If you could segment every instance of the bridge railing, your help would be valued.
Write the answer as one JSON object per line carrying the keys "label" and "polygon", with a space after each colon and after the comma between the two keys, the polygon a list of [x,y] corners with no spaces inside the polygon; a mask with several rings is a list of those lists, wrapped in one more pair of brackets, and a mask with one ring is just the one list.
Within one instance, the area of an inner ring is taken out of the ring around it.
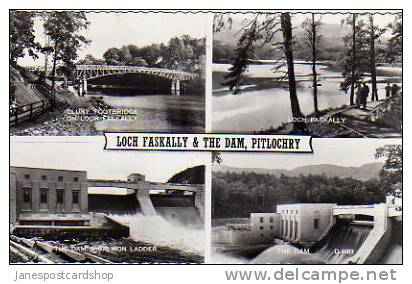
{"label": "bridge railing", "polygon": [[153,67],[137,66],[129,66],[107,65],[76,65],[76,70],[79,71],[100,71],[104,70],[111,71],[142,71],[165,72],[171,74],[175,74],[191,76],[197,77],[197,74],[184,71]]}

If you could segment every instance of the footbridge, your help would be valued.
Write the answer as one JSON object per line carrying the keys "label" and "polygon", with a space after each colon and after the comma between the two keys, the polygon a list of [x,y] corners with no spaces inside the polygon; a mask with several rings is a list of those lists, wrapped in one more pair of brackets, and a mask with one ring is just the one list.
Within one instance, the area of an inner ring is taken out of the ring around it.
{"label": "footbridge", "polygon": [[[190,72],[163,68],[158,68],[142,66],[129,66],[107,65],[75,65],[75,76],[78,81],[78,92],[79,96],[84,96],[87,92],[87,80],[108,76],[118,74],[144,74],[151,75],[171,80],[171,93],[174,95],[180,95],[180,82],[191,80],[198,78],[198,74]],[[43,65],[39,65],[37,66],[27,66],[26,69],[32,72],[39,72],[41,71],[50,73],[52,69],[52,65],[47,67]],[[62,64],[57,65],[61,66]]]}
{"label": "footbridge", "polygon": [[173,192],[189,192],[193,193],[195,201],[195,206],[199,211],[202,217],[204,213],[204,186],[202,185],[179,184],[175,183],[168,183],[150,182],[145,180],[145,176],[140,174],[132,174],[128,176],[127,181],[121,180],[92,179],[88,179],[88,187],[113,188],[119,188],[127,190],[126,194],[130,195],[135,194],[143,214],[146,216],[153,216],[157,214],[150,198],[150,191],[156,190],[157,191],[163,191],[167,194],[171,194]]}

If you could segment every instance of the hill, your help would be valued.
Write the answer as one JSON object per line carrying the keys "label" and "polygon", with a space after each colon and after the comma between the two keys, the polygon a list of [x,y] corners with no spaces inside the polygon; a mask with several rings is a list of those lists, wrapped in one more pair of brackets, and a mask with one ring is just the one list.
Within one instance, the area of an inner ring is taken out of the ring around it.
{"label": "hill", "polygon": [[269,174],[277,176],[283,174],[287,176],[297,176],[302,175],[306,176],[310,174],[315,175],[320,175],[324,174],[329,177],[351,177],[355,179],[361,180],[365,180],[376,179],[379,177],[379,171],[382,169],[383,163],[375,162],[377,163],[370,163],[363,165],[359,167],[347,167],[330,164],[309,165],[296,168],[291,170],[281,169],[250,168],[244,168],[232,167],[221,165],[213,165],[213,171],[220,172],[231,172],[235,173],[248,172],[252,172],[262,174]]}
{"label": "hill", "polygon": [[170,183],[194,184],[204,184],[205,176],[205,168],[204,164],[199,166],[195,166],[195,167],[188,168],[172,176],[168,181]]}

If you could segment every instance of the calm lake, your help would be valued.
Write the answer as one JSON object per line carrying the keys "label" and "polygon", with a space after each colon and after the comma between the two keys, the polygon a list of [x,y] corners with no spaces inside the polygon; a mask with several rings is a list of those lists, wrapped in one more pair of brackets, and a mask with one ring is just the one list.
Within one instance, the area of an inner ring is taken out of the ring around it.
{"label": "calm lake", "polygon": [[136,114],[133,121],[100,121],[96,123],[96,129],[104,131],[146,131],[169,132],[203,132],[205,123],[205,107],[204,96],[196,95],[184,94],[180,96],[173,96],[169,94],[130,94],[130,92],[125,93],[121,91],[107,90],[93,90],[88,93],[89,95],[102,96],[105,102],[114,108],[124,108],[136,110]]}
{"label": "calm lake", "polygon": [[[276,87],[263,88],[252,84],[244,87],[244,90],[240,94],[234,95],[229,91],[228,87],[220,86],[219,82],[213,82],[212,119],[212,128],[214,132],[251,132],[278,126],[287,121],[291,116],[289,93],[287,89]],[[319,109],[324,109],[334,107],[338,107],[349,103],[349,93],[339,90],[343,78],[340,72],[330,70],[326,65],[319,64],[317,68],[319,82],[321,85],[318,89],[318,99]],[[298,97],[301,109],[304,114],[309,114],[314,111],[312,90],[311,83],[311,65],[298,62],[295,65],[295,73],[298,86]],[[244,76],[254,79],[258,78],[270,80],[275,77],[279,77],[282,74],[274,74],[272,68],[274,67],[266,61],[265,64],[258,64],[250,65],[248,70]],[[388,79],[399,79],[401,75],[401,67],[383,67],[377,69],[387,72],[389,76],[378,76],[378,93],[380,99],[385,97],[385,83],[379,83]],[[213,72],[226,74],[231,66],[230,64],[219,64],[213,63]],[[367,98],[370,100],[371,96]]]}

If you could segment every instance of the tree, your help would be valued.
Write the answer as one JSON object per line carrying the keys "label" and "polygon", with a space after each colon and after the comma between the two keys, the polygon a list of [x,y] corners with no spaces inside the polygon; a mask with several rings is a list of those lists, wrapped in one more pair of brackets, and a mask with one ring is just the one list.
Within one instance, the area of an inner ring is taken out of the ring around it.
{"label": "tree", "polygon": [[93,55],[89,54],[87,54],[84,58],[78,61],[77,64],[82,65],[99,65],[104,64],[104,60],[95,58]]}
{"label": "tree", "polygon": [[[300,109],[299,103],[297,95],[294,69],[293,48],[293,44],[292,27],[290,15],[289,13],[281,13],[281,24],[283,36],[284,50],[285,55],[287,64],[288,74],[289,91],[291,106],[292,114],[295,119],[299,119],[303,117],[303,115]],[[303,133],[307,132],[306,125],[302,122],[295,122],[293,132]]]}
{"label": "tree", "polygon": [[380,173],[380,177],[381,185],[386,194],[389,194],[397,196],[402,196],[403,163],[403,156],[402,145],[385,145],[385,146],[377,148],[375,154],[375,158],[385,158],[384,166]]}
{"label": "tree", "polygon": [[[240,87],[243,83],[243,78],[242,76],[247,69],[250,62],[254,55],[254,44],[260,44],[261,46],[268,45],[272,45],[276,48],[272,52],[280,49],[285,55],[277,60],[273,69],[277,73],[282,67],[287,66],[287,71],[285,75],[275,79],[282,80],[288,77],[289,95],[292,115],[295,120],[293,124],[293,133],[307,133],[306,124],[298,120],[304,116],[301,111],[297,94],[294,68],[293,47],[294,42],[292,24],[290,14],[286,12],[279,14],[265,14],[262,21],[262,14],[258,14],[250,20],[246,19],[241,30],[241,35],[238,41],[235,58],[233,59],[229,74],[225,76],[225,80],[222,84],[228,86],[236,94],[240,92]],[[273,43],[274,36],[280,32],[282,33],[283,38],[282,42]],[[215,27],[223,28],[221,24],[215,22]]]}
{"label": "tree", "polygon": [[[49,12],[44,23],[45,34],[50,38],[50,46],[53,56],[52,85],[51,87],[54,93],[55,85],[55,81],[57,62],[61,61],[63,64],[61,71],[66,74],[70,73],[74,68],[73,62],[78,56],[78,51],[81,46],[90,42],[82,35],[82,31],[88,27],[89,23],[87,20],[85,12]],[[53,97],[53,107],[55,104],[55,97]]]}
{"label": "tree", "polygon": [[348,24],[351,28],[351,32],[343,38],[345,49],[343,57],[340,62],[343,72],[344,80],[341,84],[341,89],[347,92],[350,88],[350,105],[354,105],[355,89],[361,82],[365,72],[369,70],[369,52],[367,34],[365,30],[365,23],[361,20],[357,14],[352,14],[343,21],[342,24]]}
{"label": "tree", "polygon": [[378,26],[374,25],[373,17],[372,13],[370,16],[369,14],[369,26],[367,26],[368,31],[367,32],[369,36],[369,65],[371,77],[372,89],[372,101],[377,100],[378,100],[377,87],[377,80],[376,75],[377,77],[376,66],[376,58],[375,43],[381,36],[386,30],[387,29],[380,29]]}
{"label": "tree", "polygon": [[122,50],[121,50],[117,48],[109,48],[108,50],[104,52],[103,57],[107,65],[123,65],[125,60],[124,59]]}
{"label": "tree", "polygon": [[403,46],[403,26],[402,15],[398,13],[395,17],[394,21],[387,26],[387,27],[391,32],[391,36],[387,43],[387,52],[386,57],[389,59],[390,63],[398,62],[402,62]]}
{"label": "tree", "polygon": [[312,68],[312,72],[313,84],[312,83],[313,90],[314,108],[316,117],[319,117],[318,100],[317,96],[318,90],[318,84],[316,66],[317,58],[319,47],[319,42],[321,38],[321,35],[319,35],[319,29],[322,23],[320,18],[317,20],[315,20],[315,15],[316,14],[312,13],[311,19],[307,19],[302,23],[302,27],[304,31],[304,36],[306,44],[308,45],[311,51]]}
{"label": "tree", "polygon": [[10,62],[13,66],[17,64],[17,59],[24,56],[26,52],[34,59],[38,58],[36,52],[40,47],[39,43],[35,42],[34,27],[34,19],[36,16],[36,12],[16,11],[10,11],[9,19],[10,29],[9,27],[10,58]]}

